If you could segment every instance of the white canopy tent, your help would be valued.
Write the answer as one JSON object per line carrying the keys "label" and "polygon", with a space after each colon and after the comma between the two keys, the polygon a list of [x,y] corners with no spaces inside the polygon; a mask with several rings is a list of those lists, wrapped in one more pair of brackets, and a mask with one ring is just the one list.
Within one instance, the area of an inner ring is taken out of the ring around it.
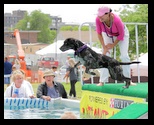
{"label": "white canopy tent", "polygon": [[74,51],[73,50],[69,50],[65,52],[63,52],[59,49],[63,44],[64,40],[57,40],[59,41],[52,43],[54,44],[51,44],[48,46],[40,50],[36,51],[36,54],[41,55],[51,54],[52,53],[53,54],[58,53],[56,54],[67,53],[73,53]]}
{"label": "white canopy tent", "polygon": [[64,40],[58,40],[58,41],[51,44],[46,47],[45,47],[42,49],[35,52],[37,55],[44,56],[49,56],[53,57],[59,61],[59,65],[64,65],[67,57],[67,54],[74,53],[74,51],[72,50],[70,50],[63,52],[59,49],[63,44]]}
{"label": "white canopy tent", "polygon": [[[74,53],[74,50],[68,50],[64,52],[63,52],[59,49],[63,44],[64,40],[57,40],[59,41],[52,43],[54,44],[51,44],[48,46],[40,50],[36,51],[37,56],[38,55],[42,55],[54,53],[60,54],[65,53]],[[102,50],[95,47],[92,47],[93,50],[98,53],[102,53]]]}
{"label": "white canopy tent", "polygon": [[148,52],[144,54],[137,59],[139,60],[136,59],[132,61],[138,61],[142,62],[138,64],[133,64],[130,66],[133,72],[133,76],[138,76],[138,66],[139,68],[139,75],[142,76],[148,76]]}

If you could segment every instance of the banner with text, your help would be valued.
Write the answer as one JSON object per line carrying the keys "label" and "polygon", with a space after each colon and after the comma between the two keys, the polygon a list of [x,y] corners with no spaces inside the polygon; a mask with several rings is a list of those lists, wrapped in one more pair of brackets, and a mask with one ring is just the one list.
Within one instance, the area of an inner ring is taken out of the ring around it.
{"label": "banner with text", "polygon": [[145,100],[144,98],[140,98],[125,96],[110,94],[102,93],[87,91],[83,91],[82,93],[82,97],[80,103],[80,114],[82,118],[92,118],[107,119],[115,114],[132,103],[137,102],[144,102]]}

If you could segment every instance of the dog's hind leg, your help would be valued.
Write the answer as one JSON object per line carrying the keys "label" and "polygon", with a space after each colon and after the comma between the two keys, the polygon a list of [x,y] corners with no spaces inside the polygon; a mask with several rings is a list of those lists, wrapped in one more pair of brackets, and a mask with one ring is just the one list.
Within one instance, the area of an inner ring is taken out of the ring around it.
{"label": "dog's hind leg", "polygon": [[129,88],[131,81],[131,79],[129,78],[124,78],[126,79],[125,82],[126,80],[126,85],[122,87],[125,88]]}
{"label": "dog's hind leg", "polygon": [[85,73],[86,72],[88,74],[93,75],[97,75],[93,72],[90,72],[90,69],[86,67]]}
{"label": "dog's hind leg", "polygon": [[94,70],[90,71],[91,76],[92,75],[96,75],[97,74],[92,71]]}

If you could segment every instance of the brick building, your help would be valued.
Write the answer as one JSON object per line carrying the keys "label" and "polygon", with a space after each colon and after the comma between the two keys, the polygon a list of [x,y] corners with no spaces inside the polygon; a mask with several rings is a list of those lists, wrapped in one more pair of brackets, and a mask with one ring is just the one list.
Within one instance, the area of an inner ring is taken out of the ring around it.
{"label": "brick building", "polygon": [[[20,33],[21,42],[22,44],[33,43],[37,43],[37,36],[40,31],[19,31]],[[4,31],[4,43],[16,44],[16,39],[12,38],[14,39],[11,39],[11,34],[12,36],[13,31]]]}
{"label": "brick building", "polygon": [[[24,50],[26,54],[35,54],[35,52],[46,46],[47,46],[50,44],[38,43],[37,38],[37,36],[40,31],[20,31],[20,35],[21,41],[23,47],[23,51]],[[69,37],[73,37],[74,38],[79,39],[79,32],[77,31],[60,31],[57,36],[57,40],[63,40]],[[15,45],[17,48],[17,43],[15,38],[10,38],[10,36],[11,36],[13,32],[4,31],[4,43],[5,43],[4,45],[6,46],[7,43],[7,46],[11,46],[11,43],[13,47]],[[89,31],[81,31],[81,40],[84,42],[89,43],[90,41]],[[95,31],[92,31],[91,37],[92,41],[92,43],[97,42],[98,40],[97,35]],[[5,48],[7,53],[9,51],[6,49],[10,47],[5,47]]]}
{"label": "brick building", "polygon": [[4,30],[9,30],[16,25],[19,21],[19,20],[23,19],[24,16],[27,11],[23,10],[15,10],[17,11],[12,11],[12,15],[11,13],[5,13],[4,16]]}
{"label": "brick building", "polygon": [[[40,31],[19,31],[21,40],[21,42],[23,49],[26,54],[35,54],[36,51],[39,50],[44,47],[48,45],[49,44],[39,43],[38,44],[37,37],[37,36]],[[13,32],[4,31],[4,56],[10,55],[11,54],[16,55],[17,53],[17,43],[16,38],[11,38],[11,36]]]}

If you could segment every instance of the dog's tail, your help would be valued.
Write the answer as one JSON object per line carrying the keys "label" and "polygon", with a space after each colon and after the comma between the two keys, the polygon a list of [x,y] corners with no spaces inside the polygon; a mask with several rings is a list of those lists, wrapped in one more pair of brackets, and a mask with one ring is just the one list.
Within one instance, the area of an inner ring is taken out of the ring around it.
{"label": "dog's tail", "polygon": [[133,61],[131,62],[119,62],[120,65],[126,65],[135,64],[142,63],[139,61]]}

